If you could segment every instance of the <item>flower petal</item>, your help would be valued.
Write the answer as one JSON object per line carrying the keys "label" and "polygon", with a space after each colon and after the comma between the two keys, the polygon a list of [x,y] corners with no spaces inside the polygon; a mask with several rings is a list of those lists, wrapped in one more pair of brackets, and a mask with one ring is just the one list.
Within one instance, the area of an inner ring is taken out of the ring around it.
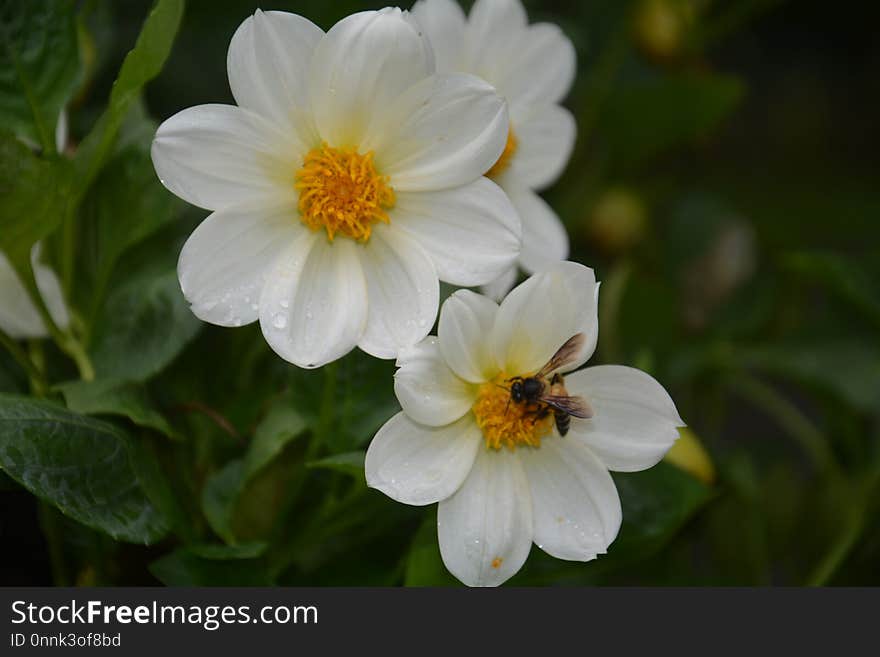
{"label": "flower petal", "polygon": [[314,116],[321,139],[336,147],[361,145],[366,130],[376,116],[389,111],[392,102],[405,90],[434,72],[433,54],[429,43],[413,19],[399,9],[386,8],[379,11],[368,11],[350,15],[334,25],[316,47],[312,63],[309,87]]}
{"label": "flower petal", "polygon": [[678,437],[678,428],[684,425],[669,394],[656,380],[644,372],[626,366],[598,366],[576,372],[565,378],[569,393],[584,396],[593,408],[594,416],[588,420],[573,419],[569,435],[588,446],[610,470],[625,472],[640,471],[651,467],[660,461]]}
{"label": "flower petal", "polygon": [[439,281],[430,256],[408,235],[392,226],[379,225],[375,227],[368,243],[359,249],[368,292],[368,313],[366,327],[358,345],[364,351],[378,358],[396,358],[400,349],[418,343],[429,333],[436,319],[439,303]]}
{"label": "flower petal", "polygon": [[472,286],[485,283],[495,278],[514,264],[521,250],[519,217],[507,196],[494,182],[481,177],[472,183],[458,188],[437,192],[399,193],[391,217],[392,224],[409,233],[431,256],[440,279],[457,286]]}
{"label": "flower petal", "polygon": [[511,577],[522,567],[529,553],[533,534],[531,501],[526,478],[518,454],[505,450],[497,451],[480,448],[472,469],[464,483],[453,496],[440,502],[438,513],[438,532],[441,555],[448,570],[467,586],[497,586]]}
{"label": "flower petal", "polygon": [[576,139],[577,128],[574,118],[568,110],[558,105],[551,105],[542,108],[524,122],[512,122],[517,139],[518,147],[507,174],[532,189],[538,190],[546,188],[556,181],[570,158]]}
{"label": "flower petal", "polygon": [[452,72],[459,71],[462,58],[462,50],[466,25],[466,16],[459,3],[454,0],[420,0],[413,5],[411,12],[427,35],[434,50],[437,72]]}
{"label": "flower petal", "polygon": [[597,305],[598,287],[592,269],[574,262],[560,262],[540,273],[534,275],[512,291],[501,304],[492,333],[494,352],[499,366],[511,375],[519,375],[539,370],[568,339],[579,333],[584,333],[587,339],[584,349],[570,365],[560,369],[562,373],[574,370],[588,360],[595,348],[598,331]]}
{"label": "flower petal", "polygon": [[315,140],[315,132],[310,116],[308,96],[308,78],[312,56],[317,45],[325,35],[321,29],[302,16],[282,11],[264,11],[258,10],[241,24],[232,38],[227,55],[227,69],[231,91],[238,105],[253,111],[272,121],[286,132],[295,133],[301,142],[308,144]]}
{"label": "flower petal", "polygon": [[295,138],[277,131],[257,115],[233,106],[214,104],[188,108],[171,117],[160,125],[152,145],[151,156],[159,179],[171,192],[190,203],[209,210],[219,210],[233,205],[256,202],[276,202],[293,196],[293,185],[290,176],[291,163],[302,157],[302,147]]}
{"label": "flower petal", "polygon": [[573,44],[555,24],[539,23],[530,26],[522,32],[516,49],[506,63],[507,67],[497,72],[498,78],[488,78],[508,100],[511,106],[511,116],[518,118],[529,113],[535,108],[558,103],[569,93],[575,77],[577,57]]}
{"label": "flower petal", "polygon": [[367,289],[355,242],[348,239],[338,239],[330,244],[322,232],[302,231],[294,244],[281,254],[264,287],[260,302],[260,321],[263,334],[272,349],[285,360],[303,368],[317,368],[341,357],[353,349],[362,335],[367,314]]}
{"label": "flower petal", "polygon": [[472,386],[455,375],[443,359],[437,337],[430,336],[417,345],[401,350],[397,363],[400,369],[395,373],[394,380],[395,393],[403,409],[412,420],[427,426],[442,426],[456,421],[469,411],[475,400],[475,392]]}
{"label": "flower petal", "polygon": [[519,262],[523,269],[531,273],[548,268],[569,256],[569,242],[568,235],[561,221],[551,207],[539,196],[525,187],[508,187],[508,194],[521,220],[523,233],[523,247]]}
{"label": "flower petal", "polygon": [[439,344],[445,361],[458,376],[473,383],[481,383],[491,380],[498,372],[489,337],[499,306],[489,298],[467,290],[459,290],[445,301],[441,311],[438,329]]}
{"label": "flower petal", "polygon": [[443,427],[431,428],[414,423],[405,413],[398,413],[381,428],[370,444],[366,455],[365,472],[368,485],[381,491],[396,501],[417,506],[427,505],[446,499],[458,490],[471,470],[478,450],[482,444],[480,431],[470,416]]}
{"label": "flower petal", "polygon": [[447,189],[475,181],[491,168],[504,150],[509,128],[508,114],[505,102],[487,82],[466,73],[434,74],[411,87],[380,115],[371,127],[364,148],[375,151],[377,167],[389,177],[396,191],[426,191]]}
{"label": "flower petal", "polygon": [[[4,254],[0,251],[0,328],[12,338],[17,339],[48,337],[48,332],[42,319],[15,270]],[[57,276],[51,268],[39,262],[40,244],[35,244],[31,250],[31,263],[38,289],[53,319],[59,328],[66,329],[70,321],[69,315]]]}
{"label": "flower petal", "polygon": [[508,73],[511,63],[521,48],[527,27],[527,15],[520,0],[477,0],[471,9],[465,35],[464,51],[465,69],[473,72],[497,86],[497,81],[504,79]]}
{"label": "flower petal", "polygon": [[554,437],[543,441],[540,449],[524,450],[522,463],[528,478],[533,504],[534,542],[551,556],[567,560],[588,561],[605,552],[616,537],[622,520],[621,504],[615,485],[608,471],[586,446],[579,442]]}
{"label": "flower petal", "polygon": [[216,212],[203,221],[189,237],[181,252],[178,264],[178,274],[182,290],[194,314],[204,321],[221,326],[239,326],[257,321],[259,314],[259,302],[264,284],[279,256],[293,244],[302,228],[297,220],[297,211],[295,203],[271,208],[233,209]]}
{"label": "flower petal", "polygon": [[519,267],[515,265],[505,271],[495,279],[486,285],[481,286],[480,290],[482,294],[500,303],[514,286],[517,281],[519,273]]}

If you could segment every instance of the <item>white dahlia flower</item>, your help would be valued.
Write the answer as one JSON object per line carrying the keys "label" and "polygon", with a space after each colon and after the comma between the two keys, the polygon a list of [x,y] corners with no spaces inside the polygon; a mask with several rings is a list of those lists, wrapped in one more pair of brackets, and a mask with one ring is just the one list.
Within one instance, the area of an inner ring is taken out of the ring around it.
{"label": "white dahlia flower", "polygon": [[461,287],[485,284],[510,267],[520,252],[521,228],[505,192],[483,176],[503,151],[509,123],[505,103],[485,81],[465,74],[436,74],[431,46],[411,17],[397,8],[349,15],[326,33],[304,18],[285,12],[259,12],[244,21],[231,40],[227,61],[229,84],[238,106],[206,105],[186,109],[160,125],[152,149],[153,163],[163,184],[182,199],[213,212],[192,234],[181,253],[178,269],[182,290],[197,317],[220,326],[238,326],[259,320],[267,342],[281,357],[301,367],[317,367],[341,357],[356,346],[379,358],[394,358],[401,347],[416,343],[428,334],[437,315],[440,279]]}
{"label": "white dahlia flower", "polygon": [[[18,275],[4,254],[0,251],[0,329],[14,339],[44,338],[48,336],[48,331],[38,311]],[[38,289],[54,322],[62,329],[66,329],[70,321],[69,315],[57,276],[51,268],[39,262],[40,245],[36,244],[31,251],[31,262]]]}
{"label": "white dahlia flower", "polygon": [[[504,153],[486,174],[504,188],[519,213],[522,224],[523,246],[519,266],[530,274],[568,257],[569,241],[562,222],[546,202],[535,193],[554,183],[569,160],[576,138],[576,123],[570,112],[559,105],[571,88],[576,70],[576,52],[571,42],[556,25],[545,23],[529,24],[525,10],[520,0],[476,0],[468,18],[455,0],[419,0],[411,11],[428,35],[434,49],[438,71],[471,73],[489,82],[508,101],[510,117],[510,129]],[[516,281],[517,269],[512,267],[484,290],[495,299],[502,298]]]}
{"label": "white dahlia flower", "polygon": [[[630,472],[655,466],[675,441],[682,422],[669,395],[657,381],[639,370],[621,366],[600,366],[574,371],[589,359],[596,345],[598,287],[592,269],[566,261],[535,275],[512,291],[500,306],[488,298],[466,290],[457,292],[443,304],[437,335],[400,354],[394,387],[403,411],[388,421],[374,437],[366,456],[367,483],[398,501],[416,506],[439,502],[438,530],[441,555],[448,569],[465,584],[476,586],[499,585],[522,568],[533,541],[548,554],[566,560],[588,561],[605,552],[618,533],[622,517],[619,496],[608,470]],[[553,408],[567,408],[578,416],[555,412]],[[535,391],[535,374],[544,377]]]}

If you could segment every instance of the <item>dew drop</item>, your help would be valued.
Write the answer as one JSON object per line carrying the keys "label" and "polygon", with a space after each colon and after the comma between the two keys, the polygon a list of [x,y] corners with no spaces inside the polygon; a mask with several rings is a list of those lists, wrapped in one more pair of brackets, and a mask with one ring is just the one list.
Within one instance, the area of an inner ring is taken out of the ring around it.
{"label": "dew drop", "polygon": [[274,316],[273,321],[273,327],[280,330],[285,328],[287,325],[287,319],[286,315],[278,313]]}

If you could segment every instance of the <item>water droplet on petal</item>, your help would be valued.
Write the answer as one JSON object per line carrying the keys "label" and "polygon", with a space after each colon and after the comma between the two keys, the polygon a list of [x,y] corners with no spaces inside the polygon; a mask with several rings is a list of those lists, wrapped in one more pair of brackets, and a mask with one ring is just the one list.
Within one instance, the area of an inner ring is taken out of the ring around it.
{"label": "water droplet on petal", "polygon": [[274,316],[272,324],[274,328],[280,330],[284,329],[287,325],[287,316],[279,313]]}

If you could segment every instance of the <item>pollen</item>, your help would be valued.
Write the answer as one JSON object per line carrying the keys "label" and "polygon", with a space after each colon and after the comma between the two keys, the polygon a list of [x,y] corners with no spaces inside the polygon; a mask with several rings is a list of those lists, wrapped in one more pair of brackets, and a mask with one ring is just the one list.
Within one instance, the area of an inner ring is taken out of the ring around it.
{"label": "pollen", "polygon": [[518,148],[518,140],[514,132],[512,126],[509,130],[506,144],[504,150],[496,162],[485,175],[490,178],[494,178],[505,172],[509,167]]}
{"label": "pollen", "polygon": [[331,243],[337,235],[343,235],[360,242],[367,242],[376,223],[390,223],[388,212],[395,204],[396,198],[388,177],[378,174],[373,159],[373,153],[360,154],[356,148],[338,149],[325,144],[309,152],[304,159],[302,168],[295,175],[295,189],[299,191],[298,207],[301,221],[312,230],[325,230]]}
{"label": "pollen", "polygon": [[504,446],[511,450],[521,446],[540,447],[541,439],[552,432],[554,418],[552,413],[547,413],[542,417],[541,408],[513,402],[509,390],[509,375],[501,374],[493,380],[482,385],[478,392],[477,399],[472,409],[477,425],[482,431],[487,448],[499,450]]}

